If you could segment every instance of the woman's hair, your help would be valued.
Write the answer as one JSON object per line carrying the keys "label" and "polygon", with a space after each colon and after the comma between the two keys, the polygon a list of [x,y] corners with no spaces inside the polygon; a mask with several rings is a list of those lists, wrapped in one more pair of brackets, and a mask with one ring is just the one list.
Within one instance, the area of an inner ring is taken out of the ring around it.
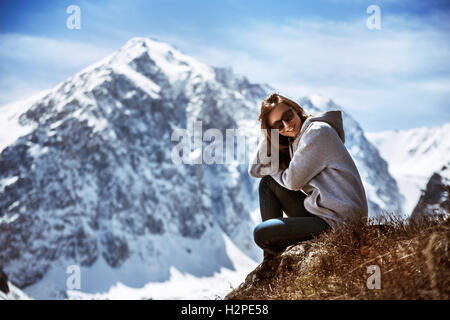
{"label": "woman's hair", "polygon": [[[282,103],[287,105],[291,107],[299,116],[303,125],[304,121],[312,115],[307,115],[303,108],[298,104],[296,102],[276,93],[272,93],[262,101],[261,109],[260,114],[258,118],[261,124],[261,129],[265,129],[264,132],[267,138],[268,143],[267,150],[271,150],[271,128],[269,122],[268,115],[278,104]],[[280,169],[284,169],[288,168],[291,159],[289,151],[289,146],[291,142],[291,138],[279,135],[279,146],[273,145],[280,150],[279,159]]]}

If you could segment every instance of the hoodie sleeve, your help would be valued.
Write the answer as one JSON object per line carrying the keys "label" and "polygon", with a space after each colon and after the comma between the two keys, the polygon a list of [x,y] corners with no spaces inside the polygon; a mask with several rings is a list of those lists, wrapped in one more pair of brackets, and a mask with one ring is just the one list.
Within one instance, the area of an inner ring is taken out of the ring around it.
{"label": "hoodie sleeve", "polygon": [[329,163],[341,155],[343,144],[336,131],[329,124],[316,122],[307,129],[301,138],[299,145],[294,154],[287,169],[279,171],[271,176],[280,184],[289,190],[300,190],[314,177],[327,167]]}
{"label": "hoodie sleeve", "polygon": [[276,173],[280,171],[279,167],[274,165],[271,160],[268,150],[268,144],[267,139],[264,135],[258,146],[256,154],[251,158],[254,159],[250,162],[248,171],[249,175],[255,178],[261,178],[267,175],[271,175]]}

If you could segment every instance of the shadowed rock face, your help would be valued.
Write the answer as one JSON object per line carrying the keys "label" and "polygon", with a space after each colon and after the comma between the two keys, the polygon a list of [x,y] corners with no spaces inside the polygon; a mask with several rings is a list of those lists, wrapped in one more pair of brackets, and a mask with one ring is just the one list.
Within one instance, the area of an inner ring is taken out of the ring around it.
{"label": "shadowed rock face", "polygon": [[426,217],[431,217],[440,214],[450,214],[450,201],[449,197],[450,191],[450,179],[448,179],[450,167],[445,165],[440,172],[433,174],[429,180],[423,193],[411,216],[411,219],[418,219]]}
{"label": "shadowed rock face", "polygon": [[236,288],[227,294],[224,298],[226,300],[231,300],[252,299],[256,292],[260,291],[261,289],[269,284],[274,282],[279,275],[285,272],[291,273],[293,269],[302,268],[302,270],[306,270],[312,266],[315,262],[314,258],[318,253],[320,251],[312,247],[309,240],[305,242],[290,246],[284,251],[277,255],[271,255],[265,258],[262,263],[246,276],[245,280]]}
{"label": "shadowed rock face", "polygon": [[0,291],[1,291],[6,294],[10,293],[9,292],[9,289],[7,281],[8,281],[8,279],[6,275],[0,267]]}

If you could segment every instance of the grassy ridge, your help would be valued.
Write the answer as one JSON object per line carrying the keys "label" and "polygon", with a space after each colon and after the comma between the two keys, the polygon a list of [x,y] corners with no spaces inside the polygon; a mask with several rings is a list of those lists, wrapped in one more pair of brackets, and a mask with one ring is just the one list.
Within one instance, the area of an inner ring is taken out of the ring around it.
{"label": "grassy ridge", "polygon": [[[450,222],[447,215],[433,220],[405,221],[390,217],[371,221],[367,224],[348,224],[342,228],[325,233],[312,240],[288,247],[278,258],[273,260],[269,269],[265,265],[261,270],[261,265],[248,275],[244,283],[230,292],[225,299],[348,299],[450,299],[450,269],[449,250]],[[381,285],[379,289],[375,288],[377,284]]]}

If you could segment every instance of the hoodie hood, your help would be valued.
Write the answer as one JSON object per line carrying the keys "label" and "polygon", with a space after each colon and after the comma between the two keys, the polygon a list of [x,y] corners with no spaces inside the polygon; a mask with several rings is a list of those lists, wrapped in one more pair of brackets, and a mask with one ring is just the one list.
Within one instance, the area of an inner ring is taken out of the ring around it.
{"label": "hoodie hood", "polygon": [[322,112],[315,115],[305,120],[302,126],[298,137],[300,137],[312,123],[316,121],[320,121],[325,122],[335,129],[343,143],[345,143],[345,136],[343,127],[342,114],[341,110],[332,110],[330,111]]}

